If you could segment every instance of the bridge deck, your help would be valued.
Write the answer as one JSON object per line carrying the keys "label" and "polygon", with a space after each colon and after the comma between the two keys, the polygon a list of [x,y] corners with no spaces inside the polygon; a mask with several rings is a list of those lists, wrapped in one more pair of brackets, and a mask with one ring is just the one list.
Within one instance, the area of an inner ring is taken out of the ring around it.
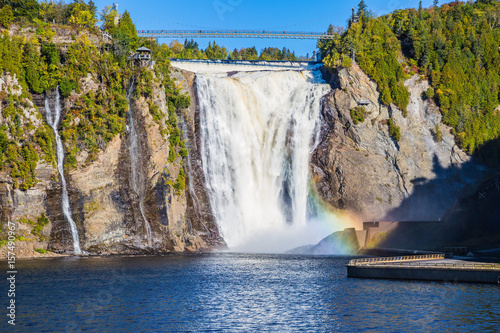
{"label": "bridge deck", "polygon": [[322,62],[292,61],[273,61],[251,60],[197,60],[175,59],[171,59],[171,65],[177,68],[197,73],[213,73],[236,72],[246,72],[251,71],[274,70],[313,71],[317,70],[322,66]]}
{"label": "bridge deck", "polygon": [[228,30],[169,30],[138,30],[138,37],[163,38],[264,38],[287,39],[334,39],[336,35],[331,35],[320,32],[303,32],[271,31],[256,31]]}

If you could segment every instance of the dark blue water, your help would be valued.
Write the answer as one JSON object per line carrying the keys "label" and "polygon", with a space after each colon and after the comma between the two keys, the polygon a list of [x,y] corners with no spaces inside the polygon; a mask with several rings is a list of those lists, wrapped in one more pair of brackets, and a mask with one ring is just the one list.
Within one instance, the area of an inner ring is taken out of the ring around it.
{"label": "dark blue water", "polygon": [[346,258],[273,255],[211,254],[159,257],[128,257],[64,259],[17,261],[17,325],[13,328],[7,326],[5,316],[0,331],[39,332],[175,332],[196,331],[275,332],[317,331],[322,332],[491,332],[500,331],[500,287],[492,285],[350,279],[346,277]]}

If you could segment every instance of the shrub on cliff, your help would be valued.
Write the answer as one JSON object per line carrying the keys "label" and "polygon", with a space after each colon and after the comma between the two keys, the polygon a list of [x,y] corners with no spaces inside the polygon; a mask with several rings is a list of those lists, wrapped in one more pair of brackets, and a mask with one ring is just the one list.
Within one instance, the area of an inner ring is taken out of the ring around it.
{"label": "shrub on cliff", "polygon": [[64,78],[60,83],[59,87],[62,97],[66,98],[70,96],[71,92],[76,88],[76,83],[73,81],[67,78]]}
{"label": "shrub on cliff", "polygon": [[433,99],[435,95],[434,94],[434,89],[431,87],[429,87],[423,94],[423,98],[428,99]]}
{"label": "shrub on cliff", "polygon": [[390,118],[389,121],[389,133],[391,137],[392,138],[397,142],[399,142],[401,139],[401,134],[399,126],[397,126],[394,122],[392,118]]}
{"label": "shrub on cliff", "polygon": [[173,186],[177,193],[178,193],[185,190],[185,173],[183,168],[181,167],[177,178],[175,183]]}
{"label": "shrub on cliff", "polygon": [[439,124],[436,124],[435,128],[432,131],[433,136],[436,142],[442,142],[442,132],[439,126]]}
{"label": "shrub on cliff", "polygon": [[356,107],[351,109],[350,111],[351,119],[352,119],[354,124],[356,125],[360,123],[364,122],[365,108],[362,106],[358,106]]}

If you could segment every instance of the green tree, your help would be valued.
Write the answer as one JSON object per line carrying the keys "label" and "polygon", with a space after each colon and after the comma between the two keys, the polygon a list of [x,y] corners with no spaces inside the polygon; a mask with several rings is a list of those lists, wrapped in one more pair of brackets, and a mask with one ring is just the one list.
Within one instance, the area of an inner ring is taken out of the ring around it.
{"label": "green tree", "polygon": [[33,43],[27,43],[24,50],[24,58],[23,60],[24,64],[25,78],[29,88],[32,92],[40,94],[44,91],[44,88],[41,81],[41,77],[40,72],[42,68],[42,64],[40,64],[39,55],[38,51],[36,48],[37,44]]}
{"label": "green tree", "polygon": [[434,97],[434,89],[431,87],[429,87],[424,93],[424,94],[423,98],[424,97],[428,99],[433,99]]}
{"label": "green tree", "polygon": [[103,29],[107,31],[111,34],[114,35],[116,31],[117,25],[117,18],[119,15],[113,8],[112,6],[107,6],[99,13],[101,21],[103,22],[102,27]]}
{"label": "green tree", "polygon": [[133,50],[139,46],[139,39],[137,33],[136,28],[132,20],[128,11],[125,11],[122,16],[119,23],[116,32],[116,36],[119,38],[121,45],[129,50]]}
{"label": "green tree", "polygon": [[368,13],[368,8],[364,0],[361,0],[358,5],[358,9],[357,14],[360,18],[363,17],[365,17]]}
{"label": "green tree", "polygon": [[7,148],[9,141],[7,135],[2,127],[0,127],[0,154],[4,154]]}
{"label": "green tree", "polygon": [[4,5],[0,10],[0,25],[8,29],[10,25],[14,18],[14,15],[11,6],[7,5]]}
{"label": "green tree", "polygon": [[22,18],[31,21],[39,16],[40,8],[39,3],[35,0],[0,0],[0,7],[5,7],[3,6],[9,5],[13,11],[15,18]]}
{"label": "green tree", "polygon": [[88,8],[91,13],[96,19],[97,21],[97,8],[95,4],[92,0],[89,0],[88,4]]}
{"label": "green tree", "polygon": [[96,20],[95,13],[90,6],[83,3],[76,3],[73,7],[71,11],[71,15],[69,21],[72,24],[80,26],[88,27],[92,27],[96,24]]}

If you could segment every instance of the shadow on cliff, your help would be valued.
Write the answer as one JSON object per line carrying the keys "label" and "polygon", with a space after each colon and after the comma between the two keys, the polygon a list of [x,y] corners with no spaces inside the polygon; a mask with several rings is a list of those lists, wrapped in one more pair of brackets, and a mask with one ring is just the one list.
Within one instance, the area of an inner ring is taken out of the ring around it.
{"label": "shadow on cliff", "polygon": [[409,220],[416,221],[421,220],[426,221],[439,220],[453,204],[455,200],[465,192],[474,190],[474,185],[478,185],[483,178],[488,172],[488,168],[472,160],[459,167],[455,164],[451,164],[448,168],[443,167],[436,155],[433,156],[433,166],[432,170],[435,175],[434,179],[420,178],[416,178],[412,180],[413,186],[412,192],[403,200],[399,206],[389,211],[386,215],[384,219],[390,221],[400,221]]}
{"label": "shadow on cliff", "polygon": [[442,250],[449,246],[465,246],[473,250],[489,249],[500,246],[500,138],[487,143],[476,151],[473,159],[459,167],[455,165],[445,168],[440,164],[436,155],[433,160],[433,171],[436,176],[433,180],[422,178],[413,180],[414,187],[412,193],[402,202],[400,206],[392,210],[386,215],[385,219],[391,221],[437,221],[433,223],[401,223],[378,247],[432,250]]}

